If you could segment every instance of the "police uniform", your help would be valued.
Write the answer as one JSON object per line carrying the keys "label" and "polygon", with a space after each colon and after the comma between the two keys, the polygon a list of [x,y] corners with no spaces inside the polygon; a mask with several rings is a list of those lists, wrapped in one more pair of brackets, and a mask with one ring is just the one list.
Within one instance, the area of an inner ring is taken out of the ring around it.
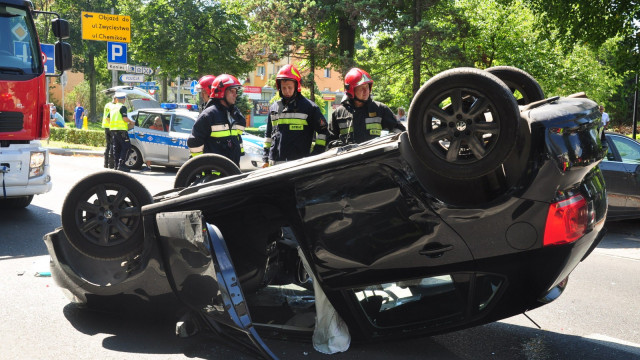
{"label": "police uniform", "polygon": [[398,122],[390,108],[384,104],[373,100],[370,97],[362,107],[356,107],[351,99],[345,95],[342,100],[341,105],[332,114],[331,121],[329,127],[332,140],[339,139],[346,144],[351,143],[361,143],[380,136],[383,128],[390,132],[406,130],[404,126]]}
{"label": "police uniform", "polygon": [[223,105],[219,99],[213,99],[209,101],[208,106],[198,117],[194,125],[190,136],[186,142],[193,157],[205,153],[219,154],[228,158],[239,166],[240,160],[240,156],[244,155],[241,136],[244,131],[246,124],[246,120],[236,106],[227,107]]}
{"label": "police uniform", "polygon": [[270,107],[267,122],[267,128],[265,136],[263,161],[273,164],[280,162],[299,159],[310,155],[314,132],[317,134],[313,154],[324,152],[329,133],[326,120],[317,105],[297,92],[294,97],[288,101],[280,99]]}
{"label": "police uniform", "polygon": [[114,103],[110,108],[110,129],[112,136],[113,155],[116,169],[124,171],[128,171],[128,169],[124,163],[127,159],[129,150],[131,146],[128,134],[129,124],[124,119],[127,115],[127,108],[121,103]]}
{"label": "police uniform", "polygon": [[103,113],[102,126],[105,131],[105,136],[106,146],[104,154],[104,168],[109,168],[113,169],[115,167],[114,162],[112,142],[112,136],[110,128],[110,110],[111,106],[116,105],[112,102],[109,102],[105,105]]}

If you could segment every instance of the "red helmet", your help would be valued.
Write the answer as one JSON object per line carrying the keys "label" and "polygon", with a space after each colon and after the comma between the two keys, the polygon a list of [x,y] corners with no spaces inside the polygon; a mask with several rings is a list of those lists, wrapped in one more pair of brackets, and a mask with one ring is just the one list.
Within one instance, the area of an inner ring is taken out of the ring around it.
{"label": "red helmet", "polygon": [[365,84],[369,84],[370,92],[372,87],[373,81],[370,76],[367,72],[361,69],[357,68],[353,68],[345,75],[345,91],[348,97],[353,98],[354,94],[355,87]]}
{"label": "red helmet", "polygon": [[297,82],[297,92],[301,92],[301,77],[299,72],[297,68],[293,65],[287,64],[282,67],[279,71],[276,77],[276,84],[277,90],[280,90],[280,80],[292,80]]}
{"label": "red helmet", "polygon": [[223,99],[225,92],[228,88],[242,88],[241,84],[236,77],[228,74],[222,74],[217,76],[212,83],[211,88],[210,98],[219,99]]}
{"label": "red helmet", "polygon": [[199,79],[197,84],[195,88],[196,88],[196,92],[200,92],[205,91],[208,95],[211,91],[211,86],[214,80],[215,80],[215,76],[213,75],[204,75]]}

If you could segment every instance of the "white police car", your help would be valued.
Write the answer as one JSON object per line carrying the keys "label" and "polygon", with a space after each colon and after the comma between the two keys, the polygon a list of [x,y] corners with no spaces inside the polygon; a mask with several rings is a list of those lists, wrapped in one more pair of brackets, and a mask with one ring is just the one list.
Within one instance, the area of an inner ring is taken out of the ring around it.
{"label": "white police car", "polygon": [[[170,103],[163,103],[160,108],[140,109],[129,113],[129,117],[136,122],[136,126],[129,132],[132,148],[126,165],[133,169],[140,169],[144,161],[149,161],[153,164],[167,166],[180,166],[189,159],[190,153],[186,143],[199,113],[191,110],[196,110],[198,106],[194,105],[189,109]],[[240,170],[245,171],[255,170],[262,166],[263,142],[262,138],[249,134],[242,134],[245,156],[241,157]]]}

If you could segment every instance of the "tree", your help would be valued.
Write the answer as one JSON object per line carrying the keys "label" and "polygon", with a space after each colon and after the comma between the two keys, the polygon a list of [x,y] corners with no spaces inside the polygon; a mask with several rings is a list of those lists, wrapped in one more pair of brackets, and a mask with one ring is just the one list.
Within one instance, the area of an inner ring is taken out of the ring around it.
{"label": "tree", "polygon": [[226,12],[219,2],[196,0],[160,0],[154,1],[130,0],[122,3],[122,9],[124,13],[130,14],[132,23],[132,41],[130,45],[131,61],[138,63],[145,64],[154,68],[160,67],[165,74],[178,74],[182,76],[196,78],[208,74],[218,75],[224,73],[234,74],[239,76],[246,73],[252,69],[253,63],[238,51],[239,45],[249,39],[244,20],[239,16]]}
{"label": "tree", "polygon": [[103,112],[97,108],[96,86],[99,81],[102,82],[108,78],[109,74],[106,67],[96,67],[96,57],[104,57],[106,60],[106,43],[101,41],[82,41],[81,12],[86,11],[106,13],[111,13],[112,8],[117,10],[116,5],[119,2],[115,0],[110,0],[98,2],[87,0],[56,0],[51,9],[60,13],[62,18],[68,19],[70,26],[70,38],[66,40],[72,46],[73,58],[73,64],[72,71],[82,72],[89,81],[90,90],[89,113],[92,121],[98,121],[98,115]]}
{"label": "tree", "polygon": [[607,1],[561,0],[526,0],[525,2],[548,25],[544,28],[557,31],[559,37],[563,42],[565,51],[577,43],[582,44],[599,53],[599,61],[616,73],[618,77],[625,79],[623,83],[611,94],[611,98],[601,99],[615,106],[607,106],[612,120],[618,119],[627,120],[633,116],[633,95],[637,88],[634,78],[640,66],[640,22],[640,3],[636,1],[623,1],[619,0]]}
{"label": "tree", "polygon": [[235,8],[238,13],[247,17],[247,24],[251,30],[252,38],[248,46],[254,49],[253,55],[271,61],[275,61],[286,56],[291,56],[301,60],[301,71],[308,70],[304,84],[310,88],[313,97],[315,85],[314,72],[316,68],[327,66],[331,46],[327,38],[322,36],[327,18],[331,9],[320,1],[308,0],[254,0],[248,1],[230,0],[226,2],[228,8]]}

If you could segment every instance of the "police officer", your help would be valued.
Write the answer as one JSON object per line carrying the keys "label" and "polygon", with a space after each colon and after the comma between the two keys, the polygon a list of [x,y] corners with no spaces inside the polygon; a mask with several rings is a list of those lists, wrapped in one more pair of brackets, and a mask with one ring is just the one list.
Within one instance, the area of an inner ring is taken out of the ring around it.
{"label": "police officer", "polygon": [[112,135],[110,129],[110,117],[109,119],[110,112],[110,108],[116,103],[115,93],[112,102],[107,102],[104,107],[103,113],[102,126],[105,132],[105,136],[106,146],[104,154],[104,168],[108,168],[112,169],[115,167],[113,154],[112,139]]}
{"label": "police officer", "polygon": [[212,75],[204,75],[199,79],[195,89],[196,92],[199,93],[200,101],[200,112],[202,112],[207,106],[211,104],[209,101],[210,100],[211,86],[216,77]]}
{"label": "police officer", "polygon": [[134,126],[134,122],[127,117],[127,109],[124,105],[126,94],[122,92],[117,92],[115,95],[116,102],[110,107],[109,118],[110,129],[112,136],[113,155],[114,157],[115,169],[125,172],[129,172],[130,170],[125,164],[131,146],[128,133],[129,128]]}
{"label": "police officer", "polygon": [[241,91],[242,85],[233,75],[223,74],[215,78],[211,85],[210,99],[193,126],[191,134],[187,141],[188,146],[192,156],[196,156],[205,153],[219,154],[228,158],[239,166],[240,156],[244,155],[241,136],[246,126],[246,120],[235,105],[237,97]]}
{"label": "police officer", "polygon": [[265,136],[263,160],[265,163],[264,167],[286,161],[296,160],[310,155],[314,133],[317,134],[313,154],[324,153],[327,139],[329,135],[327,123],[318,106],[301,94],[301,77],[297,68],[292,65],[284,65],[276,77],[276,85],[281,98],[270,107],[267,122],[267,127]]}
{"label": "police officer", "polygon": [[370,97],[373,81],[367,72],[358,68],[353,68],[345,75],[345,94],[340,105],[332,114],[330,125],[331,139],[339,139],[343,144],[364,142],[380,136],[383,129],[393,132],[400,132],[406,130],[404,126],[398,122],[390,108],[380,102],[374,101]]}

